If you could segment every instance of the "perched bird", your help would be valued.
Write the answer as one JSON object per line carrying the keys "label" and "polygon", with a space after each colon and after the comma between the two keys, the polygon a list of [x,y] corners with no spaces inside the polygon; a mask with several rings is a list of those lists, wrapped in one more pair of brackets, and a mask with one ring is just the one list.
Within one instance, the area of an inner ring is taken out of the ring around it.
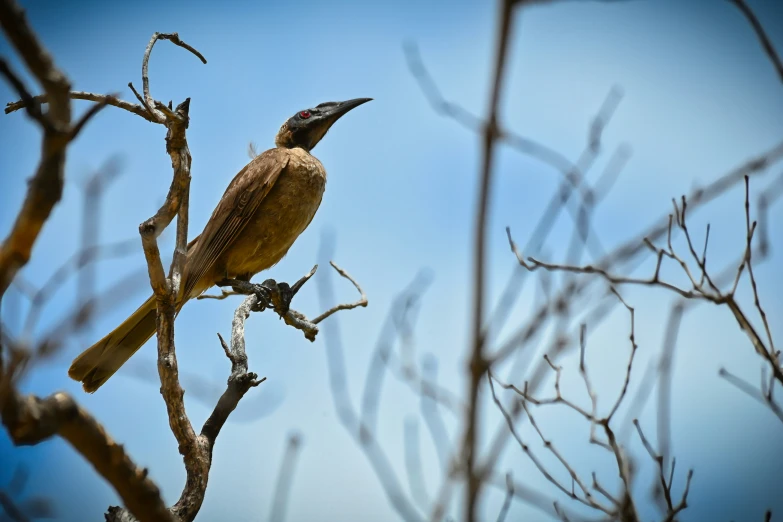
{"label": "perched bird", "polygon": [[[371,100],[367,97],[340,102],[327,102],[296,113],[282,125],[275,139],[275,147],[258,155],[236,175],[229,185],[201,234],[189,244],[177,306],[177,312],[190,299],[194,298],[224,278],[249,279],[254,275],[273,266],[282,259],[300,234],[307,228],[320,205],[326,182],[326,172],[320,161],[310,152],[339,118],[354,108]],[[75,358],[68,372],[70,377],[83,383],[84,391],[94,392],[110,378],[156,331],[156,303],[154,296],[146,300],[128,319],[99,341]]]}

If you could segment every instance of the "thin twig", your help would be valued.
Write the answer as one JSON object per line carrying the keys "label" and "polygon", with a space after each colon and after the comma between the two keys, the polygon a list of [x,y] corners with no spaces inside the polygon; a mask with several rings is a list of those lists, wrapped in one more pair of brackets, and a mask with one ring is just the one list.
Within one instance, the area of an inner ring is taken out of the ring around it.
{"label": "thin twig", "polygon": [[359,307],[366,307],[368,304],[368,300],[364,292],[361,287],[354,278],[332,261],[330,261],[331,266],[343,277],[349,280],[360,294],[360,298],[356,302],[347,304],[339,304],[326,311],[312,320],[312,324],[317,324],[337,312],[343,310],[347,310]]}
{"label": "thin twig", "polygon": [[514,496],[515,490],[512,473],[509,471],[506,475],[506,496],[500,511],[498,515],[497,522],[504,522],[506,518],[510,508],[511,502]]}
{"label": "thin twig", "polygon": [[298,434],[293,434],[289,436],[281,463],[275,488],[270,515],[268,521],[284,522],[287,510],[294,473],[298,456],[301,450],[302,442],[302,437]]}
{"label": "thin twig", "polygon": [[783,63],[780,57],[767,34],[756,15],[744,0],[730,0],[744,15],[754,31],[766,54],[776,71],[781,81],[783,82]]}
{"label": "thin twig", "polygon": [[783,421],[783,408],[774,401],[768,394],[764,394],[747,382],[740,378],[734,375],[724,368],[719,369],[719,375],[735,386],[741,391],[751,397],[757,400],[762,404],[770,408],[781,421]]}

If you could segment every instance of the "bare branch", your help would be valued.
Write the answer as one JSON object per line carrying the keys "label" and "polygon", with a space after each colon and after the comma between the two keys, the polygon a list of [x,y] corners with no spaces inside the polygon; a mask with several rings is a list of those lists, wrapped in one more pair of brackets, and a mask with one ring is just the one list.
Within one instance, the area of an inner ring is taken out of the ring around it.
{"label": "bare branch", "polygon": [[759,391],[750,384],[738,377],[734,375],[724,368],[719,369],[719,375],[725,379],[747,395],[757,400],[761,403],[770,408],[781,421],[783,421],[783,408],[774,401],[770,395]]}
{"label": "bare branch", "polygon": [[[598,236],[590,231],[589,217],[594,206],[608,194],[630,156],[630,148],[622,145],[612,157],[604,171],[592,189],[585,184],[587,172],[594,163],[600,148],[602,133],[615,113],[621,97],[621,89],[614,87],[608,93],[591,124],[587,143],[575,164],[562,171],[564,179],[552,196],[524,247],[524,251],[536,254],[540,251],[547,237],[552,231],[559,215],[564,207],[570,211],[575,222],[574,234],[568,250],[569,259],[575,257],[577,249],[582,247],[579,240],[592,250],[591,254],[596,258],[604,256],[603,249],[596,245]],[[520,270],[513,272],[495,309],[487,323],[487,329],[492,328],[498,330],[503,327],[525,280],[526,271]],[[568,204],[575,191],[581,194],[580,209],[575,213]]]}
{"label": "bare branch", "polygon": [[[477,116],[458,104],[445,99],[436,83],[424,65],[418,47],[414,44],[409,44],[404,45],[404,52],[411,75],[415,78],[428,101],[435,112],[452,119],[462,126],[476,133],[481,133],[485,127],[485,123]],[[496,139],[521,152],[548,164],[568,178],[567,173],[575,171],[575,165],[559,152],[545,145],[528,138],[513,133],[505,129],[498,127],[496,131]]]}
{"label": "bare branch", "polygon": [[87,123],[99,112],[117,98],[112,94],[105,97],[98,103],[89,108],[82,116],[72,127],[69,133],[68,140],[71,141],[77,137]]}
{"label": "bare branch", "polygon": [[489,382],[492,399],[505,419],[507,427],[525,455],[529,458],[543,476],[566,496],[583,504],[611,514],[610,510],[599,504],[578,478],[576,474],[557,450],[552,448],[551,443],[545,438],[535,422],[530,416],[524,400],[520,400],[520,406],[528,415],[536,431],[542,440],[545,448],[550,450],[566,469],[573,480],[577,482],[582,490],[584,496],[579,496],[573,489],[569,488],[555,478],[536,455],[531,450],[529,444],[522,439],[513,421],[513,417],[502,404],[495,391],[493,381],[490,377]]}
{"label": "bare branch", "polygon": [[[332,327],[325,330],[329,382],[335,408],[339,421],[364,453],[369,463],[372,467],[393,509],[406,521],[420,521],[425,520],[405,493],[389,459],[372,431],[363,425],[352,404],[346,380],[346,369],[339,329],[339,323],[335,321]],[[334,301],[333,288],[329,277],[318,279],[319,301],[322,307]]]}
{"label": "bare branch", "polygon": [[508,513],[515,490],[512,474],[510,471],[506,475],[506,496],[504,502],[498,515],[497,522],[504,522]]}
{"label": "bare branch", "polygon": [[767,56],[774,67],[782,83],[783,81],[783,62],[775,49],[771,41],[756,15],[744,0],[730,0],[741,12],[750,24]]}
{"label": "bare branch", "polygon": [[218,334],[221,345],[232,366],[227,388],[219,400],[212,413],[205,423],[201,431],[201,437],[205,438],[205,441],[210,452],[220,431],[231,413],[236,407],[243,396],[253,387],[257,386],[263,382],[266,378],[258,379],[257,374],[248,371],[248,361],[245,348],[245,335],[244,324],[256,304],[258,299],[256,295],[249,295],[239,306],[234,313],[230,348],[225,342],[222,337]]}
{"label": "bare branch", "polygon": [[15,503],[9,494],[2,490],[0,490],[0,506],[6,514],[8,518],[11,522],[28,522],[31,520],[25,513],[22,508]]}
{"label": "bare branch", "polygon": [[285,452],[282,459],[271,508],[270,515],[268,520],[275,521],[284,522],[285,518],[287,505],[289,500],[290,491],[295,469],[298,455],[301,450],[302,440],[300,434],[292,434],[288,439]]}
{"label": "bare branch", "polygon": [[463,422],[464,437],[459,451],[454,457],[466,460],[467,494],[465,498],[465,510],[467,522],[475,522],[478,517],[479,494],[483,486],[483,481],[477,472],[478,450],[478,425],[480,412],[479,389],[480,383],[489,366],[485,356],[485,334],[483,328],[485,312],[484,297],[486,275],[485,270],[487,223],[490,205],[490,195],[492,187],[493,167],[496,140],[498,136],[498,111],[506,66],[509,42],[512,33],[514,4],[512,0],[504,0],[501,8],[495,60],[488,113],[483,130],[482,164],[480,173],[478,202],[476,212],[473,251],[473,304],[469,364],[467,370],[470,376],[467,393],[468,401],[468,413]]}
{"label": "bare branch", "polygon": [[146,108],[162,123],[171,116],[162,115],[152,110],[152,107],[156,107],[156,102],[153,98],[150,93],[148,70],[149,61],[153,47],[158,40],[168,40],[176,45],[184,48],[199,58],[203,64],[207,63],[206,59],[194,48],[179,39],[178,33],[160,33],[156,32],[152,36],[146,48],[143,60],[142,67],[143,98]]}
{"label": "bare branch", "polygon": [[[0,72],[21,98],[22,102],[17,102],[20,108],[25,107],[29,116],[43,128],[52,130],[52,124],[48,118],[42,113],[40,102],[31,95],[21,79],[13,72],[8,64],[5,60],[0,59]],[[6,113],[10,112],[7,108]]]}
{"label": "bare branch", "polygon": [[405,419],[404,426],[404,459],[409,489],[412,497],[419,505],[424,510],[428,509],[430,501],[425,482],[420,451],[419,426],[415,417],[410,417]]}
{"label": "bare branch", "polygon": [[[81,91],[70,91],[69,94],[70,99],[92,101],[101,104],[108,105],[125,110],[143,118],[148,121],[158,123],[145,109],[142,105],[135,104],[119,99],[112,95],[107,95]],[[7,103],[4,113],[9,114],[25,107],[29,111],[31,105],[46,103],[48,102],[48,97],[45,93],[31,98],[28,102],[23,99],[19,101]]]}
{"label": "bare branch", "polygon": [[33,396],[22,396],[13,391],[3,404],[2,419],[12,440],[18,445],[32,445],[57,435],[73,446],[115,489],[129,510],[141,521],[171,521],[172,517],[162,500],[159,488],[147,477],[147,470],[138,468],[125,452],[123,447],[112,439],[100,424],[65,393],[57,393],[43,399]]}
{"label": "bare branch", "polygon": [[629,385],[633,363],[638,347],[635,340],[635,311],[633,307],[629,306],[618,292],[612,287],[612,291],[617,297],[623,305],[629,312],[630,316],[630,331],[629,338],[631,345],[631,351],[623,385],[621,392],[610,412],[606,417],[605,422],[608,424],[611,420],[621,404],[626,395]]}
{"label": "bare branch", "polygon": [[347,310],[359,307],[366,307],[368,303],[367,297],[359,284],[344,270],[337,265],[332,261],[330,261],[331,266],[343,277],[349,280],[360,294],[360,299],[354,303],[337,305],[331,308],[317,317],[312,322],[313,324],[317,324],[340,310]]}
{"label": "bare branch", "polygon": [[749,179],[746,175],[745,180],[745,206],[746,228],[746,237],[745,260],[753,294],[755,307],[756,307],[765,329],[768,343],[768,350],[771,354],[775,354],[775,347],[768,319],[759,299],[758,288],[752,266],[752,243],[753,233],[756,224],[755,220],[751,225],[750,214],[750,204],[749,200],[750,196]]}
{"label": "bare branch", "polygon": [[[433,443],[436,449],[441,469],[444,473],[448,470],[449,462],[449,455],[452,450],[452,444],[444,420],[440,414],[438,406],[441,403],[428,394],[422,393],[420,401],[420,410],[431,437]],[[425,359],[422,365],[422,377],[427,381],[437,385],[437,361],[433,355]]]}
{"label": "bare branch", "polygon": [[689,470],[683,494],[680,501],[675,506],[672,495],[673,475],[674,461],[672,464],[672,471],[669,475],[668,481],[665,471],[665,459],[663,455],[657,453],[645,436],[638,421],[634,418],[633,422],[636,428],[642,443],[652,460],[657,464],[659,471],[659,485],[666,504],[665,521],[671,522],[678,513],[687,507],[687,498],[689,491],[691,479],[693,475],[693,470]]}
{"label": "bare branch", "polygon": [[[21,209],[9,234],[0,247],[0,298],[4,295],[7,288],[18,272],[29,260],[32,249],[43,226],[55,205],[61,198],[64,180],[65,149],[71,122],[71,108],[68,93],[70,86],[68,79],[56,65],[27,22],[22,8],[13,0],[0,0],[0,24],[9,39],[51,100],[46,117],[35,118],[43,125],[42,159],[31,181]],[[19,95],[24,99],[30,99],[29,93],[23,87]],[[12,84],[18,89],[22,86],[21,82],[12,80]],[[6,67],[3,71],[8,78],[14,77]],[[40,112],[33,103],[31,109],[35,115]]]}

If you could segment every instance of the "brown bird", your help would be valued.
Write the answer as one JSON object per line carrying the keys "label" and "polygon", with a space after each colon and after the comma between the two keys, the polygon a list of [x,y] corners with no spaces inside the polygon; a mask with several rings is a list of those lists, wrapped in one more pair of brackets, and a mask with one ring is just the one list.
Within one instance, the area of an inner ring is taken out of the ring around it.
{"label": "brown bird", "polygon": [[[225,278],[249,279],[254,275],[273,266],[282,259],[300,234],[307,228],[320,205],[326,182],[326,170],[310,152],[339,118],[354,108],[371,100],[367,97],[340,102],[327,102],[296,113],[282,125],[275,139],[275,148],[267,150],[255,158],[236,175],[229,185],[201,234],[189,243],[177,311],[187,302]],[[128,319],[99,341],[75,358],[68,372],[70,377],[83,383],[84,391],[94,392],[110,378],[156,331],[156,303],[154,296],[146,300]]]}

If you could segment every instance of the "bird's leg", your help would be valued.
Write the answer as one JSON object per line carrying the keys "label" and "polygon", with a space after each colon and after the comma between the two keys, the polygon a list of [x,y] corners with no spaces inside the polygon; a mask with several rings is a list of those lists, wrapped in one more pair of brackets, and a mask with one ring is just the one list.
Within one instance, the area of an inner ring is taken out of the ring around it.
{"label": "bird's leg", "polygon": [[278,312],[281,316],[287,314],[290,308],[290,305],[294,295],[294,293],[288,283],[282,282],[277,285],[279,291],[277,295],[279,302],[275,303],[275,307]]}
{"label": "bird's leg", "polygon": [[220,287],[231,286],[235,292],[246,295],[255,294],[258,298],[257,303],[251,311],[262,311],[268,308],[274,309],[278,314],[282,318],[288,314],[293,298],[303,286],[315,273],[317,269],[317,264],[308,273],[291,286],[284,282],[277,283],[274,279],[268,279],[260,284],[249,282],[252,274],[238,274],[233,278],[227,277],[215,284]]}
{"label": "bird's leg", "polygon": [[289,285],[284,282],[277,283],[274,279],[268,279],[259,285],[254,285],[259,299],[259,304],[263,303],[265,307],[272,307],[282,318],[289,310],[291,301],[294,294]]}
{"label": "bird's leg", "polygon": [[267,308],[274,308],[273,296],[276,291],[276,281],[269,279],[260,284],[249,283],[257,297],[257,304],[253,307],[252,311],[263,311]]}
{"label": "bird's leg", "polygon": [[310,271],[291,286],[287,283],[283,282],[278,283],[271,279],[267,280],[263,283],[269,289],[275,289],[269,293],[271,300],[275,309],[281,317],[285,316],[289,311],[291,303],[294,297],[303,286],[316,272],[318,265],[315,265]]}

